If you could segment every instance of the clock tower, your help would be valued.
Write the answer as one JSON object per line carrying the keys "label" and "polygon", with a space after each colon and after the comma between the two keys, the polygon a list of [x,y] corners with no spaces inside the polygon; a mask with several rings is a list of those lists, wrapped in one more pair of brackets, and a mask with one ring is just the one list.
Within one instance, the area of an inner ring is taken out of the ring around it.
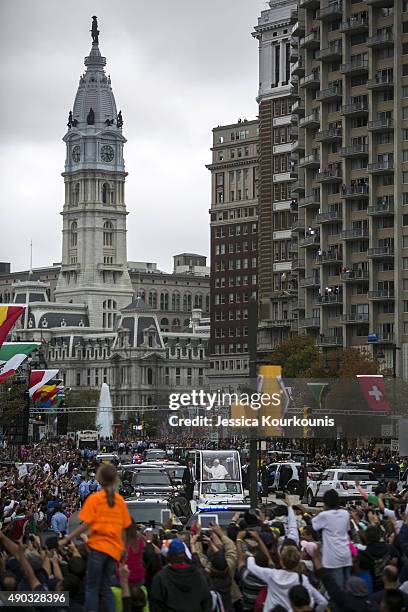
{"label": "clock tower", "polygon": [[65,170],[63,174],[65,186],[65,201],[62,213],[63,223],[62,264],[55,295],[56,302],[85,303],[88,309],[90,327],[111,329],[114,324],[116,312],[132,302],[133,292],[127,266],[125,185],[126,174],[123,156],[123,148],[126,140],[122,133],[123,120],[121,112],[117,110],[110,79],[105,73],[106,58],[100,54],[97,18],[93,16],[92,29],[92,48],[85,60],[86,71],[80,78],[73,109],[69,114],[66,134],[63,139],[66,145]]}

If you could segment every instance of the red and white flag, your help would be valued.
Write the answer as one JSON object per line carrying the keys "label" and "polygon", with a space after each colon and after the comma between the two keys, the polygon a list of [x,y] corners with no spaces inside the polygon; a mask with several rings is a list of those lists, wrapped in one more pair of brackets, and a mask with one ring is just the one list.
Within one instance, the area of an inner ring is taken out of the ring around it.
{"label": "red and white flag", "polygon": [[30,375],[29,394],[31,398],[35,392],[43,386],[45,385],[57,375],[59,370],[55,369],[53,370],[32,370]]}
{"label": "red and white flag", "polygon": [[391,407],[385,395],[384,380],[383,375],[357,375],[358,380],[364,396],[370,409],[370,410],[378,412],[391,412]]}

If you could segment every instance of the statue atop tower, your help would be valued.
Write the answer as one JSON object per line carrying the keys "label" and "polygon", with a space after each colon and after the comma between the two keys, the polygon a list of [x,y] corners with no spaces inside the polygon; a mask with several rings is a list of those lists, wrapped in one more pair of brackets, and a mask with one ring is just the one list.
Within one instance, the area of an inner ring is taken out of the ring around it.
{"label": "statue atop tower", "polygon": [[93,44],[98,44],[99,42],[99,32],[97,20],[97,16],[93,16],[92,19],[91,35]]}

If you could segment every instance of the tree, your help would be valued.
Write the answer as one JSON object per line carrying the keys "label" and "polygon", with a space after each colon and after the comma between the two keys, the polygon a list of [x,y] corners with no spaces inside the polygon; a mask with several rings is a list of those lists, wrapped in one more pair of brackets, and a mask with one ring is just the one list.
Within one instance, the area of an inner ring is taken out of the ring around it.
{"label": "tree", "polygon": [[368,353],[352,347],[347,348],[340,348],[329,352],[324,355],[319,354],[317,359],[312,363],[310,368],[305,373],[305,377],[310,378],[336,378],[353,379],[358,375],[366,374],[367,375],[379,373],[379,362]]}
{"label": "tree", "polygon": [[268,363],[272,365],[278,365],[282,366],[282,374],[284,377],[291,378],[305,377],[305,374],[319,358],[320,354],[319,350],[314,343],[313,339],[308,336],[295,336],[284,341],[274,349],[267,358]]}
{"label": "tree", "polygon": [[72,431],[88,429],[95,429],[96,412],[96,408],[98,404],[99,396],[98,390],[94,389],[72,389],[66,394],[65,403],[69,408],[84,407],[95,408],[95,411],[82,413],[80,412],[69,412],[68,425],[68,430]]}
{"label": "tree", "polygon": [[13,376],[0,384],[0,400],[1,406],[0,425],[6,428],[13,426],[17,427],[23,417],[24,410],[26,399],[25,393],[27,389],[27,384],[26,380],[18,376]]}

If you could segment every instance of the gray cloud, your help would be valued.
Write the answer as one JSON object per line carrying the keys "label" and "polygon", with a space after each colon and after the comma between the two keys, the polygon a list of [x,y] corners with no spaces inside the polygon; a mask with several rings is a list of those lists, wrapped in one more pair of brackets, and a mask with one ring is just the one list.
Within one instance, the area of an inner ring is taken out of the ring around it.
{"label": "gray cloud", "polygon": [[69,4],[54,0],[2,0],[0,7],[1,38],[0,43],[2,93],[0,99],[1,206],[7,222],[1,230],[0,261],[11,261],[14,271],[28,266],[30,237],[34,241],[34,264],[44,265],[60,259],[61,219],[59,215],[63,202],[63,184],[61,176],[65,155],[62,141],[68,112],[72,105],[80,75],[84,70],[83,59],[90,49],[90,15],[98,14],[101,52],[105,55],[118,107],[122,109],[125,121],[127,181],[128,229],[128,259],[157,261],[162,269],[170,269],[172,254],[182,251],[208,252],[208,210],[210,202],[210,176],[204,165],[210,161],[211,129],[216,125],[234,121],[239,117],[253,118],[256,114],[257,62],[257,42],[251,38],[252,27],[265,3],[258,0],[178,0],[171,2],[164,0],[83,1]]}

